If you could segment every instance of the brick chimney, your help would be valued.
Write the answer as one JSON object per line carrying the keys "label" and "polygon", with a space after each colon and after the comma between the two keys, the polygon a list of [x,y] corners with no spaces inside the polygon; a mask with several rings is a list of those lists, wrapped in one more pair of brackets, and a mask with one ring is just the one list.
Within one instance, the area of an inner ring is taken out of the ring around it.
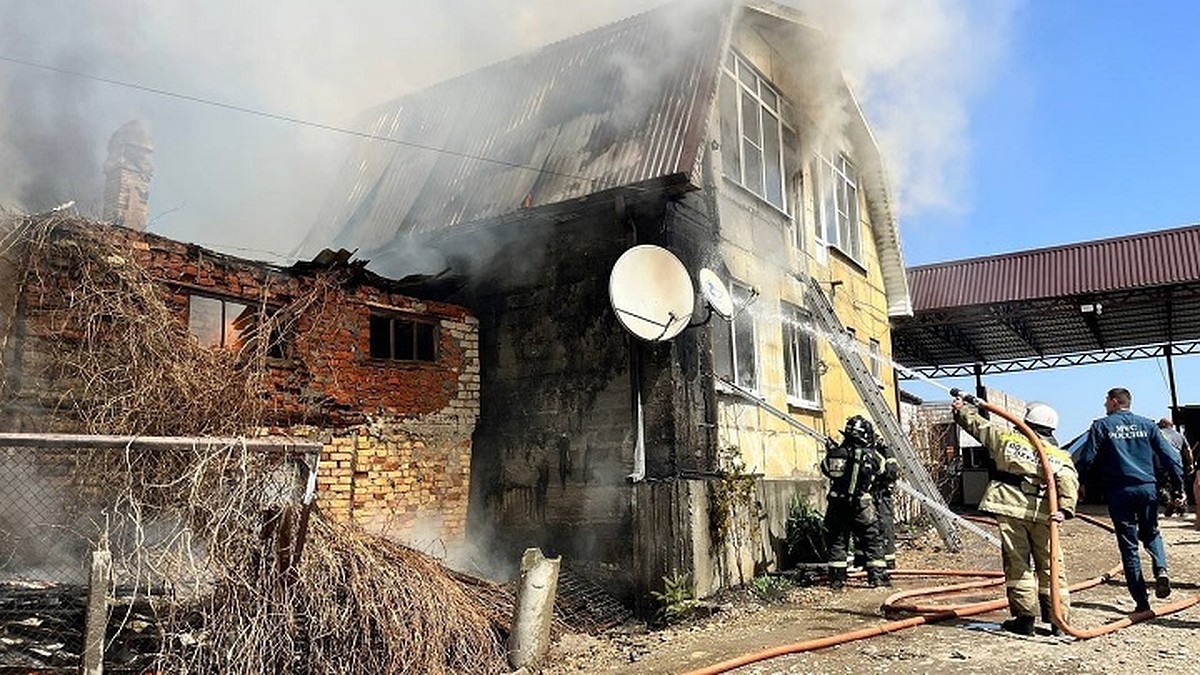
{"label": "brick chimney", "polygon": [[140,120],[133,120],[120,127],[112,136],[108,145],[108,156],[104,168],[106,179],[103,210],[103,219],[133,230],[143,231],[147,228],[149,187],[153,172],[152,160],[153,146],[148,129]]}

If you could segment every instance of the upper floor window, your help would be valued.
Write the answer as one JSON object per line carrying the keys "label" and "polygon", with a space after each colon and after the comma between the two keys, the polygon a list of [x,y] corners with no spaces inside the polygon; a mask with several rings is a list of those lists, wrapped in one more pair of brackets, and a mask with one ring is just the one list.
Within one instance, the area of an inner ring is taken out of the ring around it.
{"label": "upper floor window", "polygon": [[[265,308],[235,300],[193,294],[188,297],[188,330],[203,346],[222,348],[237,352],[250,345],[260,332],[259,328],[266,316]],[[284,341],[277,330],[272,329],[269,341],[266,346],[266,357],[284,358]]]}
{"label": "upper floor window", "polygon": [[795,132],[786,121],[790,115],[790,107],[773,87],[741,56],[731,51],[724,64],[719,94],[722,170],[725,175],[785,213],[791,212],[788,196],[788,171],[785,165],[792,149],[798,146]]}
{"label": "upper floor window", "polygon": [[372,314],[370,318],[370,357],[381,359],[434,362],[437,357],[437,328],[433,323],[405,318]]}
{"label": "upper floor window", "polygon": [[[754,320],[750,312],[739,312],[730,324],[714,328],[714,362],[716,373],[742,387],[757,391],[757,361]],[[735,307],[746,307],[754,292],[748,287],[733,281],[731,289]]]}
{"label": "upper floor window", "polygon": [[822,154],[813,159],[812,172],[815,206],[815,233],[818,239],[837,248],[856,261],[862,261],[861,227],[860,223],[857,169],[844,154],[839,153],[835,158]]}
{"label": "upper floor window", "polygon": [[785,305],[783,315],[784,372],[787,396],[789,403],[809,407],[816,407],[820,405],[818,360],[815,339],[811,331],[812,321],[807,312],[798,308]]}

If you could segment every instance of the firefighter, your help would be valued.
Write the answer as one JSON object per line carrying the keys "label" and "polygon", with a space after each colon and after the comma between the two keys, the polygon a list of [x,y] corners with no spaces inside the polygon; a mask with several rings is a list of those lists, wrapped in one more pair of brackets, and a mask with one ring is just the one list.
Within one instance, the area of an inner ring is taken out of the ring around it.
{"label": "firefighter", "polygon": [[899,466],[894,452],[891,447],[877,439],[875,443],[875,449],[882,461],[881,469],[872,489],[873,500],[878,519],[881,549],[886,568],[890,570],[896,568],[895,524],[894,487],[899,475]]}
{"label": "firefighter", "polygon": [[866,566],[868,582],[872,587],[891,585],[880,545],[878,525],[871,489],[874,481],[881,469],[882,462],[874,446],[874,434],[870,423],[864,417],[856,415],[846,421],[842,443],[838,444],[828,438],[826,455],[821,464],[821,471],[830,481],[825,518],[825,526],[829,537],[830,585],[835,588],[843,588],[847,574],[847,551],[851,533],[862,544],[866,554]]}
{"label": "firefighter", "polygon": [[[1001,624],[1003,630],[1027,636],[1034,633],[1035,616],[1039,609],[1043,621],[1051,622],[1050,569],[1050,520],[1061,521],[1074,515],[1078,496],[1078,477],[1069,454],[1057,447],[1053,432],[1059,422],[1057,412],[1046,403],[1032,402],[1027,405],[1023,421],[1039,436],[1053,471],[1058,501],[1052,508],[1047,502],[1039,457],[1031,442],[1021,433],[994,425],[966,406],[956,390],[952,405],[956,422],[981,443],[989,452],[989,480],[979,505],[980,510],[993,514],[998,521],[1009,608],[1012,617]],[[1068,587],[1060,549],[1058,563],[1063,617],[1065,621],[1069,610]],[[1052,633],[1059,634],[1058,626],[1051,626]]]}

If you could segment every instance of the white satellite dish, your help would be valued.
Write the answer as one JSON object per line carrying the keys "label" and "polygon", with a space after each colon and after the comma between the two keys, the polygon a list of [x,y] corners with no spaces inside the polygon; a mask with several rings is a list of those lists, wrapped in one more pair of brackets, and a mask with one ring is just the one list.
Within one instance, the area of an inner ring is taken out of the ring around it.
{"label": "white satellite dish", "polygon": [[707,268],[701,268],[698,274],[698,281],[701,293],[714,312],[726,320],[731,320],[734,312],[733,300],[725,284],[715,272]]}
{"label": "white satellite dish", "polygon": [[691,279],[682,263],[666,249],[652,245],[637,245],[623,253],[613,266],[609,282],[610,300],[617,317],[624,327],[639,338],[652,341],[666,340],[675,336],[687,326],[694,308],[695,296]]}

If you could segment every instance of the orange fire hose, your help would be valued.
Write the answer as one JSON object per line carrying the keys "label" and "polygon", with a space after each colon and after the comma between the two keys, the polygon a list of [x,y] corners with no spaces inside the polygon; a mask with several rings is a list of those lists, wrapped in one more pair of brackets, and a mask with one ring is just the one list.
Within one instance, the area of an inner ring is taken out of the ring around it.
{"label": "orange fire hose", "polygon": [[[811,651],[954,618],[961,618],[996,611],[1007,606],[1007,598],[957,605],[927,605],[900,602],[909,598],[943,595],[952,595],[1003,584],[1003,573],[989,570],[894,570],[893,575],[993,577],[989,579],[896,593],[885,600],[882,607],[885,611],[916,612],[918,616],[890,622],[877,626],[785,645],[736,657],[686,674],[691,675],[713,675],[784,655]],[[1061,547],[1057,522],[1050,519],[1050,567],[1052,622],[1065,633],[1080,640],[1096,637],[1154,617],[1169,615],[1200,603],[1200,595],[1126,616],[1118,620],[1090,629],[1079,629],[1067,623],[1061,611],[1061,591],[1058,572]],[[983,401],[977,401],[977,405],[1008,420],[1029,439],[1038,453],[1041,469],[1047,485],[1047,504],[1057,504],[1057,493],[1047,455],[1038,436],[1019,418]],[[1068,587],[1069,592],[1077,592],[1103,583],[1121,572],[1123,566],[1119,564],[1103,574]],[[1084,514],[1077,514],[1079,519],[1112,531],[1112,526]]]}

